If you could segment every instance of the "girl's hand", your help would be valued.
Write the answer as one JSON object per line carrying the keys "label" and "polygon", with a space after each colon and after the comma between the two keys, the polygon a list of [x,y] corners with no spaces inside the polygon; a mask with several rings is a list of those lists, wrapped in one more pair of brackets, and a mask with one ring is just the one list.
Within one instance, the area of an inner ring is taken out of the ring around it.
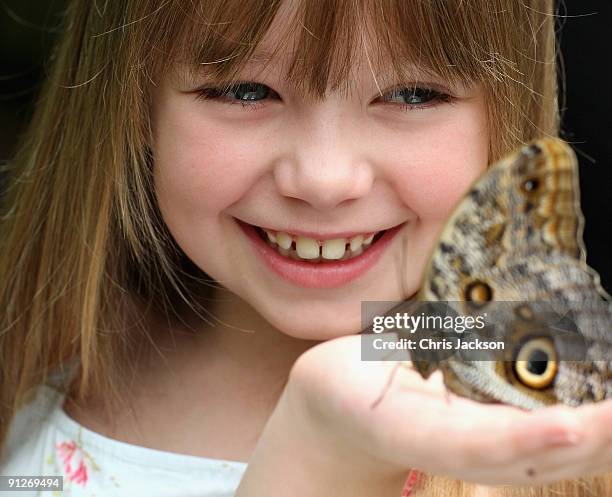
{"label": "girl's hand", "polygon": [[372,409],[372,404],[380,397],[397,362],[367,362],[360,359],[360,335],[352,335],[324,342],[310,349],[297,360],[292,370],[284,399],[289,405],[288,412],[295,413],[294,423],[301,423],[310,443],[336,452],[338,463],[357,468],[367,468],[382,475],[395,475],[416,468],[428,473],[447,476],[486,485],[510,484],[517,485],[540,485],[562,480],[604,473],[612,470],[612,401],[572,408],[565,406],[554,406],[528,412],[510,406],[478,403],[446,392],[439,371],[425,382],[416,371],[400,366],[381,402]]}

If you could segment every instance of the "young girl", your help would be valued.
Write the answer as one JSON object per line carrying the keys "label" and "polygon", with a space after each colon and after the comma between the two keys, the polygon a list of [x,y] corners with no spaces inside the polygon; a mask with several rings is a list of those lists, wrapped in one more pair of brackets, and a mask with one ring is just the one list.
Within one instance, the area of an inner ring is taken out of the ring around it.
{"label": "young girl", "polygon": [[3,200],[0,250],[0,474],[64,476],[64,496],[400,496],[462,496],[611,495],[610,478],[577,479],[612,471],[610,401],[574,409],[552,407],[531,412],[447,396],[438,376],[426,382],[403,368],[377,409],[369,408],[384,387],[395,363],[359,361],[360,302],[405,300],[416,293],[425,261],[455,203],[486,165],[530,138],[558,133],[553,5],[549,1],[483,0],[270,1],[240,0],[95,2],[81,0],[70,3],[64,34],[30,128],[11,167],[11,180]]}

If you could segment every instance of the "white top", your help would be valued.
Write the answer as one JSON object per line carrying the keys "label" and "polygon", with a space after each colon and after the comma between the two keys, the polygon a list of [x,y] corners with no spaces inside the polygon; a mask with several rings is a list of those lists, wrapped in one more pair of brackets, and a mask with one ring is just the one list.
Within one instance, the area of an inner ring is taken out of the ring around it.
{"label": "white top", "polygon": [[163,451],[135,445],[112,439],[83,427],[65,413],[62,407],[64,394],[53,386],[41,385],[36,392],[36,398],[17,412],[10,426],[8,438],[0,458],[0,475],[11,476],[34,475],[63,476],[63,491],[0,491],[0,496],[13,497],[173,497],[233,497],[248,463],[207,458]]}

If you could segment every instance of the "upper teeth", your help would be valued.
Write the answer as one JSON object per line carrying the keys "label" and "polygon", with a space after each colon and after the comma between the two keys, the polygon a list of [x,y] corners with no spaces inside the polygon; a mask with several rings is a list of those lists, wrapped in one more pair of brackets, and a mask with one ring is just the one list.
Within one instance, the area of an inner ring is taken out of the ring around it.
{"label": "upper teeth", "polygon": [[294,241],[295,243],[295,253],[300,259],[317,260],[321,258],[328,260],[336,260],[358,255],[371,244],[376,233],[362,234],[349,238],[338,238],[321,241],[308,237],[289,234],[285,232],[273,232],[265,229],[269,241],[279,247],[279,252],[284,255],[291,255],[291,248]]}

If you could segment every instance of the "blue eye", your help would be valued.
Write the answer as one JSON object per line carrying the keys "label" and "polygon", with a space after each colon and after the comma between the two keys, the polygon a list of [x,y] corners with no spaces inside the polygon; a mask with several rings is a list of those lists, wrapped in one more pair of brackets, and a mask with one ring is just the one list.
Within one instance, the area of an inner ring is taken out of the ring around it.
{"label": "blue eye", "polygon": [[433,107],[438,104],[444,102],[451,102],[453,98],[448,94],[431,88],[414,86],[394,89],[386,94],[382,99],[385,102],[394,103],[398,103],[406,110],[425,109],[423,108]]}
{"label": "blue eye", "polygon": [[269,97],[278,98],[278,94],[266,85],[254,82],[240,82],[231,86],[223,88],[204,88],[198,89],[196,99],[209,100],[221,100],[231,104],[240,104],[246,107],[252,107],[257,105],[263,100]]}
{"label": "blue eye", "polygon": [[[258,107],[264,105],[264,101],[271,98],[280,99],[279,95],[267,85],[250,81],[242,81],[229,86],[221,87],[206,87],[196,90],[196,100],[215,100],[230,104],[239,104],[254,110]],[[386,93],[381,99],[384,103],[399,104],[403,110],[414,110],[434,107],[440,103],[453,101],[453,97],[446,93],[432,88],[414,86],[398,88]]]}

